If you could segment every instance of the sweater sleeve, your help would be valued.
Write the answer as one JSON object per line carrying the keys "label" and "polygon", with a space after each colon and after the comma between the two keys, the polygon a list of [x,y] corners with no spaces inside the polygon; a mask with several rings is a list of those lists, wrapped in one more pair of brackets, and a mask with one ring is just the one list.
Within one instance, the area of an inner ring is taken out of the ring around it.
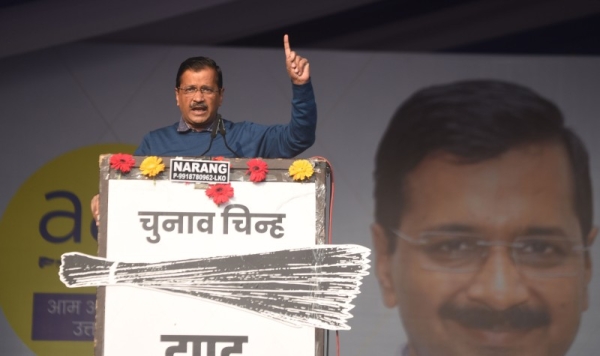
{"label": "sweater sleeve", "polygon": [[301,85],[292,84],[293,93],[291,119],[287,125],[274,125],[269,127],[265,132],[259,154],[260,156],[270,158],[291,158],[303,152],[312,146],[315,141],[316,135],[317,111],[315,98],[313,90],[312,83],[308,83]]}

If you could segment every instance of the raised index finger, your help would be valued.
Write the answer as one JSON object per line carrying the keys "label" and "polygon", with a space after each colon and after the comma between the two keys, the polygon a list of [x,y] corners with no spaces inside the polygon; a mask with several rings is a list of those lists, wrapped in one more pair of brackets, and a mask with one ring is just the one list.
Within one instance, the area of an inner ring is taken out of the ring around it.
{"label": "raised index finger", "polygon": [[284,47],[286,58],[289,57],[291,51],[289,43],[289,39],[287,34],[285,34],[283,40],[284,43]]}

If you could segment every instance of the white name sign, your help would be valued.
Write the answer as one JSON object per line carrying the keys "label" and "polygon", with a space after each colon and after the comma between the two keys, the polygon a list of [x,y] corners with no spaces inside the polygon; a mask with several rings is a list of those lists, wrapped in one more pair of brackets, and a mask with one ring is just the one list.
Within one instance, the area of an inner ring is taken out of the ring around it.
{"label": "white name sign", "polygon": [[200,160],[182,159],[171,159],[170,164],[170,180],[180,182],[213,183],[228,183],[230,174],[230,161],[224,161]]}

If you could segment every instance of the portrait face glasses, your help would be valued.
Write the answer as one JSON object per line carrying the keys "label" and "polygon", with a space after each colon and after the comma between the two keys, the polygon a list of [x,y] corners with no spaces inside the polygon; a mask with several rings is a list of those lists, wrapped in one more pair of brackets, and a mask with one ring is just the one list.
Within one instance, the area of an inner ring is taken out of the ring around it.
{"label": "portrait face glasses", "polygon": [[490,249],[501,247],[508,248],[513,262],[520,272],[527,276],[532,277],[550,278],[575,276],[581,274],[584,268],[584,259],[587,247],[564,236],[557,235],[525,236],[517,237],[511,242],[493,241],[474,234],[451,232],[424,232],[417,238],[413,238],[396,230],[387,229],[389,232],[417,248],[419,262],[422,269],[451,273],[475,273],[480,269],[490,254]]}
{"label": "portrait face glasses", "polygon": [[188,87],[181,87],[177,88],[179,92],[183,93],[186,96],[191,96],[195,95],[199,90],[202,95],[208,96],[212,96],[216,94],[216,93],[220,91],[220,89],[215,89],[208,87],[203,86],[199,88],[194,86],[190,86]]}

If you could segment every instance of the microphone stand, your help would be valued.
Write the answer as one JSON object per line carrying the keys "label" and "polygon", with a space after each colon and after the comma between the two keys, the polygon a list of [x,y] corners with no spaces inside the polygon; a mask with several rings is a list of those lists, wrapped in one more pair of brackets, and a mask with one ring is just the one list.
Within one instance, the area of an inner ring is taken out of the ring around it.
{"label": "microphone stand", "polygon": [[236,158],[241,158],[241,156],[228,145],[226,138],[226,131],[224,125],[224,123],[220,115],[218,117],[218,123],[219,131],[223,137],[224,143],[226,147],[229,151],[233,153]]}
{"label": "microphone stand", "polygon": [[204,156],[210,149],[215,138],[217,134],[217,130],[219,125],[220,119],[220,115],[218,115],[218,119],[213,122],[213,126],[211,130],[211,137],[208,148],[199,156]]}
{"label": "microphone stand", "polygon": [[208,148],[199,156],[204,156],[211,149],[213,141],[217,135],[217,130],[222,135],[226,148],[237,158],[241,158],[241,156],[228,145],[226,138],[226,132],[223,119],[219,113],[216,118],[211,129],[211,137]]}

